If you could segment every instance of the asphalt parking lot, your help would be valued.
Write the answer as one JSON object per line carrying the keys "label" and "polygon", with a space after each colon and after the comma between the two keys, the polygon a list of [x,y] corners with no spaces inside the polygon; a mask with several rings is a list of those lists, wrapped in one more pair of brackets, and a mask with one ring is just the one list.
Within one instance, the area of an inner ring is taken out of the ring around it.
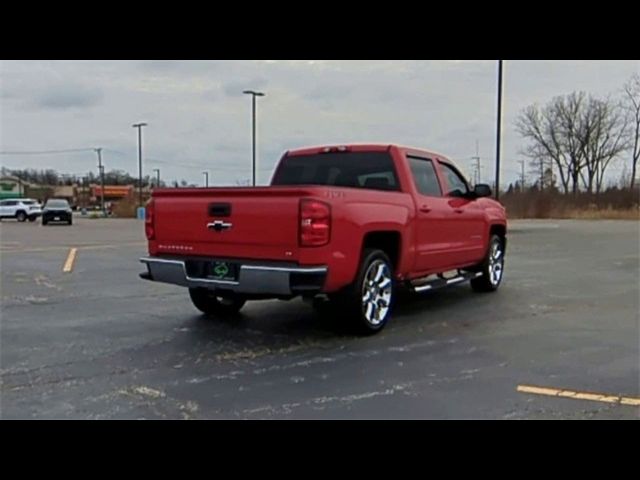
{"label": "asphalt parking lot", "polygon": [[[282,418],[337,419],[640,419],[640,373],[639,274],[640,224],[633,221],[511,221],[504,283],[496,294],[476,294],[466,284],[425,294],[398,306],[394,319],[381,334],[364,338],[353,336],[330,319],[322,318],[301,300],[250,302],[237,320],[210,320],[191,306],[186,289],[139,280],[139,257],[146,254],[142,221],[77,218],[72,227],[10,222],[1,222],[0,416],[4,418],[157,419],[259,419]],[[74,260],[68,260],[71,247],[77,249]]]}

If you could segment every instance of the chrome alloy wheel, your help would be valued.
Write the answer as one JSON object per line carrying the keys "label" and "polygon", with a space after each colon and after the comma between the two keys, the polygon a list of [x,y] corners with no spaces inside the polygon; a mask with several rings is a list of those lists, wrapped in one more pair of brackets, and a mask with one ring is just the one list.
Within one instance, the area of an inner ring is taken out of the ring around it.
{"label": "chrome alloy wheel", "polygon": [[492,244],[489,259],[488,269],[489,273],[489,281],[493,286],[497,286],[500,282],[503,272],[504,262],[504,258],[502,245],[500,241],[496,241]]}
{"label": "chrome alloy wheel", "polygon": [[369,266],[364,276],[362,288],[362,309],[365,319],[372,325],[377,326],[384,321],[389,311],[391,305],[392,291],[392,275],[389,267],[383,260],[375,260]]}

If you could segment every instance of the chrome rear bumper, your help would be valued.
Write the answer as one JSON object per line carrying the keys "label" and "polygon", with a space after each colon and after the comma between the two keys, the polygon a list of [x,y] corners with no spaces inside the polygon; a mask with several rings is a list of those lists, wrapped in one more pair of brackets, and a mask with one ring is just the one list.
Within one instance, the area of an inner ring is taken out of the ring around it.
{"label": "chrome rear bumper", "polygon": [[[258,264],[254,262],[241,264],[239,270],[237,281],[221,280],[209,277],[189,276],[185,262],[186,260],[145,257],[139,260],[147,266],[147,272],[140,274],[141,278],[148,280],[172,284],[192,288],[206,288],[214,290],[222,290],[242,294],[285,296],[321,291],[327,274],[327,266],[309,267],[302,267],[290,265],[277,266],[273,265]],[[192,261],[207,262],[206,258]]]}

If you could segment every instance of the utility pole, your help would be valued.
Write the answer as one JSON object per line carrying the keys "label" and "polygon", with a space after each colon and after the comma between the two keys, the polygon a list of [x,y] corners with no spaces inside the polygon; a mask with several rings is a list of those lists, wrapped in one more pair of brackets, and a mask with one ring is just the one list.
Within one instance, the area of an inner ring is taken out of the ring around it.
{"label": "utility pole", "polygon": [[102,159],[101,154],[102,148],[94,148],[98,156],[98,165],[100,177],[101,189],[101,209],[104,217],[106,215],[105,211],[104,194],[104,167],[102,164]]}
{"label": "utility pole", "polygon": [[544,157],[541,157],[540,160],[540,190],[541,192],[544,191]]}
{"label": "utility pole", "polygon": [[475,167],[474,174],[474,183],[477,184],[481,183],[481,160],[479,156],[479,144],[477,140],[476,143],[476,156],[470,158],[476,162],[474,166]]}
{"label": "utility pole", "polygon": [[131,125],[132,127],[138,129],[138,152],[139,174],[139,207],[143,207],[142,196],[142,127],[146,126],[149,124],[142,122]]}
{"label": "utility pole", "polygon": [[480,170],[481,169],[480,158],[476,156],[472,157],[471,158],[472,162],[473,174],[474,184],[478,184],[481,183],[481,179]]}
{"label": "utility pole", "polygon": [[156,187],[160,188],[160,169],[157,168],[152,170],[156,173],[157,178],[156,183]]}
{"label": "utility pole", "polygon": [[502,114],[503,79],[503,60],[498,60],[498,86],[497,109],[496,147],[495,183],[495,194],[496,200],[499,200],[500,182],[500,171],[501,149]]}
{"label": "utility pole", "polygon": [[204,171],[203,173],[205,178],[205,188],[208,188],[209,184],[209,175],[208,171]]}
{"label": "utility pole", "polygon": [[87,181],[87,177],[85,176],[82,177],[82,182],[83,204],[83,208],[86,209],[87,207]]}
{"label": "utility pole", "polygon": [[520,186],[521,191],[524,191],[525,185],[525,161],[523,160],[519,160],[518,163],[520,163],[521,167]]}
{"label": "utility pole", "polygon": [[252,183],[254,187],[256,184],[256,97],[261,97],[266,95],[262,92],[250,90],[245,90],[242,94],[252,95],[252,159]]}

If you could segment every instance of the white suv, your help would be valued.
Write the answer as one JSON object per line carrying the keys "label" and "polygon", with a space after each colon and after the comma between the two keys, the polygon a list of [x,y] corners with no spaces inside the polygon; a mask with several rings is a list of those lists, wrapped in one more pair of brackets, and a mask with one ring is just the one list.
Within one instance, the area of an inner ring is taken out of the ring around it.
{"label": "white suv", "polygon": [[14,218],[21,222],[28,220],[33,223],[37,218],[42,215],[41,205],[36,200],[30,199],[6,199],[4,200],[0,200],[0,219],[9,218]]}

